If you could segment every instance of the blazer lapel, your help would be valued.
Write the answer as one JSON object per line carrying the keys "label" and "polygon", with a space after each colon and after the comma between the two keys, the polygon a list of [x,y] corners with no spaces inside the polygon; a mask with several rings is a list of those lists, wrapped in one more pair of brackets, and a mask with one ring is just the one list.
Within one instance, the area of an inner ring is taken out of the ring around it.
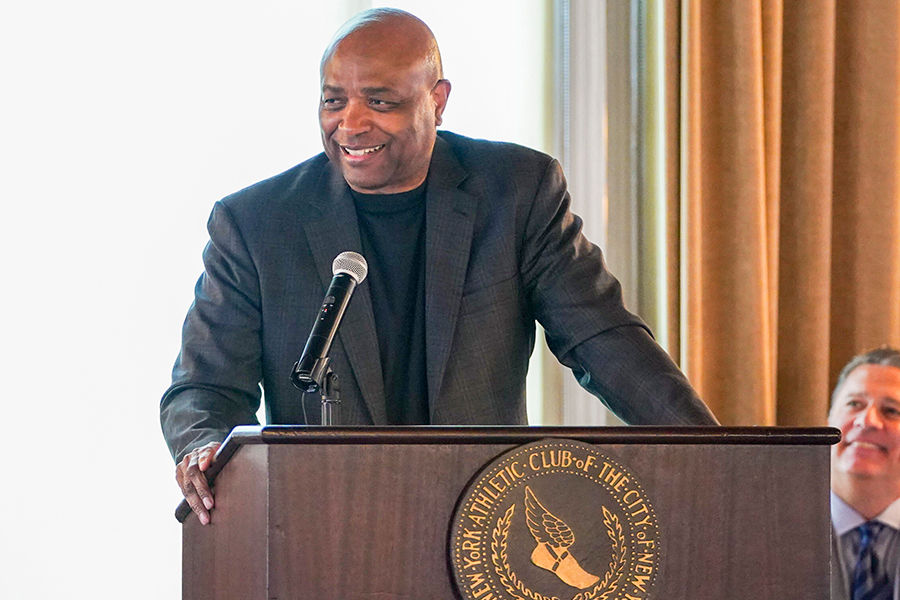
{"label": "blazer lapel", "polygon": [[[360,237],[354,204],[348,188],[340,172],[329,163],[325,169],[326,174],[320,181],[317,192],[310,201],[314,208],[301,220],[324,288],[328,287],[333,277],[332,264],[335,257],[343,251],[353,251],[362,253]],[[381,425],[387,422],[382,374],[375,323],[369,287],[363,282],[356,290],[343,318],[338,336],[345,350],[374,424]],[[338,373],[339,378],[347,375]]]}
{"label": "blazer lapel", "polygon": [[457,189],[467,174],[444,141],[438,136],[434,150],[426,193],[426,284],[425,291],[426,329],[426,360],[430,413],[434,414],[452,343],[469,257],[477,208],[477,198]]}

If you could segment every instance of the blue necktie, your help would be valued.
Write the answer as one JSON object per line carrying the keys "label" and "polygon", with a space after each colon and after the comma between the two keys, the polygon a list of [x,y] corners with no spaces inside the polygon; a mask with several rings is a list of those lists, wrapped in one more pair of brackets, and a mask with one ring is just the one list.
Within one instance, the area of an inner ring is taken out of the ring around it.
{"label": "blue necktie", "polygon": [[857,528],[860,533],[860,547],[858,560],[854,572],[851,590],[851,600],[893,600],[893,592],[891,584],[884,569],[875,552],[875,540],[884,526],[880,523],[874,522],[868,522]]}

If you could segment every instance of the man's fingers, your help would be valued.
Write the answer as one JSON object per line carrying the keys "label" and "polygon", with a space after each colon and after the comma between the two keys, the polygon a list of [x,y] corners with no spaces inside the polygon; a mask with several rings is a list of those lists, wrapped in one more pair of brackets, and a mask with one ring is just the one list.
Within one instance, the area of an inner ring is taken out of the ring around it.
{"label": "man's fingers", "polygon": [[176,467],[176,480],[186,500],[191,508],[197,515],[203,525],[210,523],[209,509],[213,507],[213,500],[205,476],[199,469],[197,451],[193,451],[185,457]]}
{"label": "man's fingers", "polygon": [[204,525],[210,523],[210,516],[209,512],[214,506],[214,498],[207,479],[204,473],[210,466],[221,443],[217,442],[211,442],[200,448],[196,448],[186,455],[176,467],[176,480],[186,500],[193,511],[197,514],[200,521]]}
{"label": "man's fingers", "polygon": [[214,501],[213,496],[209,488],[208,483],[204,475],[198,471],[198,472],[191,474],[190,482],[195,491],[197,496],[201,499],[203,505],[208,511],[214,507]]}
{"label": "man's fingers", "polygon": [[212,462],[218,449],[222,445],[219,443],[211,443],[197,450],[199,451],[198,465],[201,471],[206,471]]}
{"label": "man's fingers", "polygon": [[[210,451],[206,447],[191,452],[186,473],[187,477],[206,510],[212,509],[214,505],[213,496],[209,488],[208,482],[204,473],[202,471],[206,469],[200,467],[201,463],[205,457]],[[210,458],[206,458],[207,463]],[[213,450],[212,455],[215,455]]]}
{"label": "man's fingers", "polygon": [[[185,497],[192,510],[196,513],[201,524],[205,525],[210,522],[210,518],[208,510],[205,507],[199,495],[194,491],[190,493],[185,494]],[[189,483],[187,485],[193,490],[193,485]]]}

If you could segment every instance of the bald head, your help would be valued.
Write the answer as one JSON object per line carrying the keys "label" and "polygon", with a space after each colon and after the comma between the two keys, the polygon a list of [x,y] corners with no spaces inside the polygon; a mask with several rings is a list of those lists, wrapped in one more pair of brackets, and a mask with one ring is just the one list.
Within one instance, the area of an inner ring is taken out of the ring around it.
{"label": "bald head", "polygon": [[450,83],[442,78],[440,55],[432,32],[422,21],[406,12],[393,9],[374,9],[362,13],[350,21],[338,32],[323,56],[321,67],[321,91],[319,118],[324,148],[329,160],[341,171],[350,188],[363,193],[394,194],[414,189],[425,182],[443,112],[450,92]]}
{"label": "bald head", "polygon": [[392,8],[374,8],[360,13],[352,18],[339,29],[324,52],[320,66],[320,71],[324,70],[325,66],[332,58],[339,48],[345,48],[368,55],[387,53],[393,55],[394,59],[405,58],[410,64],[421,61],[421,66],[427,73],[426,77],[435,82],[443,78],[443,73],[440,53],[437,42],[431,30],[422,20],[407,12]]}

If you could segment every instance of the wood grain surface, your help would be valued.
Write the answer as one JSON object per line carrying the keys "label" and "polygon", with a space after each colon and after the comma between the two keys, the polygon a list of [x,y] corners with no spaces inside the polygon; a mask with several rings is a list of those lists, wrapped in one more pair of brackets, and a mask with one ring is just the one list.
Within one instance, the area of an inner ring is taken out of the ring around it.
{"label": "wood grain surface", "polygon": [[[215,485],[217,504],[211,526],[202,527],[193,515],[184,520],[184,598],[359,600],[452,600],[457,598],[447,556],[449,527],[456,504],[467,485],[489,461],[529,440],[514,438],[514,443],[495,443],[503,430],[493,427],[491,432],[469,433],[457,439],[425,434],[416,444],[416,431],[401,432],[407,437],[307,437],[276,431],[278,442],[263,439],[262,430],[250,433],[231,453]],[[653,440],[649,432],[629,428],[642,443],[625,443],[619,432],[590,431],[599,451],[621,463],[640,481],[656,513],[662,541],[658,581],[650,597],[668,600],[824,600],[828,599],[830,520],[828,506],[829,444],[837,439],[834,430],[778,430],[736,432],[738,443],[672,441],[671,430]],[[585,439],[569,431],[568,439]]]}

